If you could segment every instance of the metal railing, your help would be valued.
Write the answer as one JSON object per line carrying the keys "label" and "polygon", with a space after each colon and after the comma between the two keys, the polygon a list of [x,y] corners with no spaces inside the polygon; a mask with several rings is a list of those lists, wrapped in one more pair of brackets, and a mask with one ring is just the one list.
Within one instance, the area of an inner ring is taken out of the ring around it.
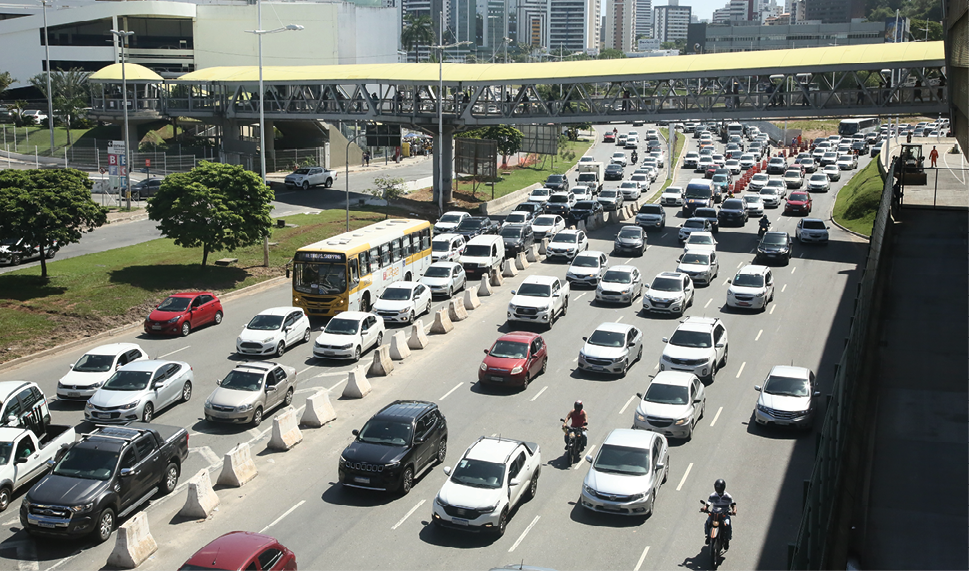
{"label": "metal railing", "polygon": [[805,483],[803,512],[795,543],[789,547],[789,569],[821,569],[838,567],[838,562],[832,560],[832,536],[840,522],[836,516],[842,500],[851,495],[845,488],[849,444],[857,445],[857,439],[866,438],[858,423],[864,422],[867,400],[860,394],[866,389],[870,373],[867,358],[871,350],[871,337],[877,318],[874,311],[879,300],[876,292],[887,277],[885,260],[890,253],[892,236],[893,209],[899,205],[893,196],[892,182],[896,163],[894,159],[889,167],[873,226],[867,255],[857,293],[844,350],[836,369],[822,429],[818,437],[817,453],[811,479]]}

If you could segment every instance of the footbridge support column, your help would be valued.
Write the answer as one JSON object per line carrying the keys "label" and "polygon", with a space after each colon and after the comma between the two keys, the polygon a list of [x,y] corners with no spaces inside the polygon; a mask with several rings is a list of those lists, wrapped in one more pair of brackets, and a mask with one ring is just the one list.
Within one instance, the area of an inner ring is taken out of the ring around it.
{"label": "footbridge support column", "polygon": [[441,144],[441,154],[435,152],[433,156],[433,174],[434,178],[433,185],[433,196],[435,203],[440,204],[440,194],[443,188],[443,206],[445,211],[453,199],[453,147],[455,126],[451,124],[443,124],[443,140],[439,142],[435,141],[435,145]]}

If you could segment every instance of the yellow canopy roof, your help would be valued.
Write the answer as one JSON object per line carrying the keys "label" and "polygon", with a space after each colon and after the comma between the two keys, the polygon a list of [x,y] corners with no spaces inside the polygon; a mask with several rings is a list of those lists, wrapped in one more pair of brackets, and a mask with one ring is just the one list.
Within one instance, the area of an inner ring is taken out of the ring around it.
{"label": "yellow canopy roof", "polygon": [[[873,70],[908,64],[921,66],[942,65],[944,61],[944,46],[941,42],[913,42],[706,54],[671,57],[658,57],[535,63],[481,64],[445,63],[442,68],[445,83],[515,83],[533,80],[541,82],[569,82],[594,80],[612,81],[625,76],[696,76],[711,72],[718,74],[743,73],[764,74],[799,70],[842,69]],[[432,83],[438,81],[439,65],[434,63],[389,63],[383,64],[323,65],[315,66],[263,66],[263,77],[265,82],[321,82],[325,81],[411,83]],[[198,83],[212,82],[227,83],[249,83],[258,81],[258,66],[227,66],[201,69],[181,76],[175,81]],[[114,66],[110,66],[94,75],[101,74]]]}
{"label": "yellow canopy roof", "polygon": [[[124,63],[124,72],[126,81],[162,82],[163,78],[152,70],[142,65],[130,63]],[[105,67],[92,74],[89,78],[91,80],[114,81],[122,81],[122,64],[116,63]]]}

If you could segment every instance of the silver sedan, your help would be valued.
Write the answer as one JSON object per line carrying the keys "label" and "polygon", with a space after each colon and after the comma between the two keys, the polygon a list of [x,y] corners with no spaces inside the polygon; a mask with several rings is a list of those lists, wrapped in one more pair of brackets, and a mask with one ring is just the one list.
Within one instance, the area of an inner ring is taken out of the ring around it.
{"label": "silver sedan", "polygon": [[624,376],[633,363],[641,359],[643,350],[643,336],[642,331],[631,325],[619,323],[603,323],[588,337],[584,337],[585,344],[580,351],[578,359],[578,365],[581,369],[593,372],[608,373]]}
{"label": "silver sedan", "polygon": [[628,265],[619,265],[607,269],[596,290],[596,300],[600,302],[632,304],[634,300],[642,294],[643,290],[642,275],[636,267]]}
{"label": "silver sedan", "polygon": [[194,377],[192,368],[188,363],[175,361],[148,360],[132,362],[120,368],[94,394],[87,402],[84,412],[85,420],[97,423],[126,423],[132,421],[152,422],[155,412],[178,402],[187,402],[191,397]]}

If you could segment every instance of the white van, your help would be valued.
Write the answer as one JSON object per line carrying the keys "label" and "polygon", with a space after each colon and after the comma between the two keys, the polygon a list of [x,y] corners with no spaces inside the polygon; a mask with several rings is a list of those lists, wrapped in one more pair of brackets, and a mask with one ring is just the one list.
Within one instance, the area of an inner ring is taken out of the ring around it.
{"label": "white van", "polygon": [[481,235],[473,238],[468,242],[459,260],[468,276],[477,278],[492,270],[500,271],[502,263],[505,257],[505,251],[503,239],[500,235]]}

